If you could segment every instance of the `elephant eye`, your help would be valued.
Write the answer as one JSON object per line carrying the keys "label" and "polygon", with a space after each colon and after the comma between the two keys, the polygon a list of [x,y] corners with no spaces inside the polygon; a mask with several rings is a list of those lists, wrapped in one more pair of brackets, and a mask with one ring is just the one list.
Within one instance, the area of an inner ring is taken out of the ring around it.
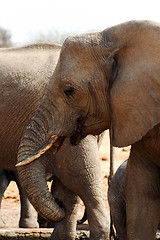
{"label": "elephant eye", "polygon": [[65,95],[69,98],[69,97],[73,97],[75,89],[73,88],[75,87],[69,86],[65,86],[64,91]]}

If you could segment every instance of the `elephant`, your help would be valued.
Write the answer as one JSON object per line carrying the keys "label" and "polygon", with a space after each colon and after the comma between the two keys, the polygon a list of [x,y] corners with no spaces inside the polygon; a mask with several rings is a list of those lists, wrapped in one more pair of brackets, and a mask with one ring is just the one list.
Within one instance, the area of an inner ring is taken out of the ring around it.
{"label": "elephant", "polygon": [[[110,183],[110,185],[108,189],[108,200],[110,208],[111,214],[111,215],[116,232],[116,239],[119,240],[125,240],[127,239],[126,232],[126,207],[125,188],[125,180],[127,164],[128,159],[127,159],[120,165],[113,177]],[[158,229],[160,229],[160,220],[159,222]]]}
{"label": "elephant", "polygon": [[[18,149],[23,135],[32,118],[36,113],[45,94],[53,94],[47,90],[48,84],[56,66],[61,49],[61,45],[43,43],[45,44],[35,44],[22,47],[0,50],[0,144],[0,167],[7,170],[12,171],[18,170],[18,175],[23,188],[28,198],[39,214],[47,220],[55,223],[54,231],[50,238],[56,240],[75,239],[77,220],[77,210],[79,203],[79,197],[82,199],[87,210],[91,239],[95,239],[98,235],[100,239],[107,235],[108,218],[105,205],[103,200],[101,188],[100,167],[98,151],[97,137],[92,135],[87,136],[75,147],[71,142],[69,137],[65,139],[61,148],[58,153],[54,156],[55,148],[51,147],[46,153],[39,157],[40,161],[36,161],[23,167],[16,167]],[[46,177],[49,173],[55,177],[53,185],[53,193],[49,192]],[[42,141],[40,134],[45,130],[41,124],[45,119],[37,119],[37,124],[39,135],[39,141]],[[47,129],[51,113],[48,112],[48,122],[44,123]],[[50,103],[53,107],[55,103],[51,101]],[[36,138],[34,143],[32,144],[38,144]],[[60,142],[56,147],[58,151]],[[43,110],[45,118],[45,106]],[[37,132],[32,131],[32,135]]]}
{"label": "elephant", "polygon": [[127,164],[127,160],[125,160],[120,166],[117,170],[112,179],[109,186],[108,191],[108,200],[110,208],[111,215],[116,232],[116,239],[122,240],[126,240],[127,239],[126,232],[126,207],[125,188],[125,177]]}
{"label": "elephant", "polygon": [[[17,171],[12,171],[1,169],[0,170],[0,211],[1,209],[2,199],[3,195],[11,181],[14,181],[17,185],[19,192],[20,196],[21,210],[20,214],[19,227],[22,228],[30,228],[47,227],[52,225],[43,219],[38,215],[38,224],[34,217],[33,207],[30,203],[20,183]],[[0,228],[2,228],[6,227],[1,215],[1,210],[0,212]],[[49,183],[52,179],[53,180],[51,175],[49,174],[47,174],[46,178]],[[45,224],[42,223],[45,222]]]}
{"label": "elephant", "polygon": [[[2,169],[0,169],[0,210],[1,210],[1,206],[2,200],[3,195],[8,186],[11,181],[15,181],[17,185],[20,194],[21,210],[20,214],[19,227],[22,228],[38,228],[39,226],[39,225],[34,217],[33,212],[33,207],[30,203],[20,183],[16,169],[15,171],[10,171]],[[0,213],[0,228],[4,228],[5,226],[5,224],[1,216],[1,212]]]}
{"label": "elephant", "polygon": [[[1,183],[0,199],[1,201],[4,192],[11,180],[16,181],[20,193],[21,207],[21,214],[19,224],[20,227],[31,228],[36,228],[39,226],[33,215],[33,208],[26,196],[20,183],[15,165],[17,161],[17,155],[18,147],[23,130],[29,121],[34,111],[37,107],[39,102],[43,95],[45,86],[50,76],[49,72],[46,73],[45,70],[53,71],[57,62],[61,46],[53,44],[34,44],[18,48],[0,49],[0,102],[1,100],[0,109],[0,122],[1,126],[0,133],[1,137],[0,138],[0,185]],[[5,227],[2,218],[0,221],[0,227]],[[32,102],[32,107],[30,106]]]}
{"label": "elephant", "polygon": [[[159,172],[160,160],[160,96],[159,92],[160,88],[160,59],[159,55],[160,43],[159,37],[160,33],[160,24],[149,21],[129,21],[106,29],[102,31],[87,33],[80,35],[69,37],[64,41],[56,68],[47,86],[46,92],[34,116],[33,116],[22,137],[17,157],[19,172],[20,167],[32,162],[40,160],[40,156],[47,152],[51,146],[57,151],[63,143],[65,138],[70,138],[72,144],[78,144],[83,138],[89,134],[98,134],[107,129],[111,130],[111,142],[114,147],[123,147],[131,145],[131,151],[127,166],[126,177],[126,200],[127,232],[127,240],[135,240],[154,239],[159,220],[160,190],[160,176]],[[41,131],[36,131],[41,120]],[[33,144],[36,138],[37,144]],[[42,124],[41,118],[45,119]],[[138,210],[143,208],[143,212]],[[54,101],[54,105],[50,103]],[[40,137],[42,141],[38,141]]]}
{"label": "elephant", "polygon": [[79,220],[77,222],[78,226],[79,224],[83,224],[87,219],[87,213],[86,208],[83,215],[83,217]]}

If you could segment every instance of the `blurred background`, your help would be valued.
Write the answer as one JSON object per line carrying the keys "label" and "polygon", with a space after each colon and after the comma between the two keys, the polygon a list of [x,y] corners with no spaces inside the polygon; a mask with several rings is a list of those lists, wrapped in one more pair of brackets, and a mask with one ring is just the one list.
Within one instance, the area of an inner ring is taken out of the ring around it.
{"label": "blurred background", "polygon": [[18,46],[34,42],[48,42],[63,43],[64,39],[69,35],[73,35],[93,31],[102,30],[110,26],[118,24],[129,20],[144,19],[156,21],[160,22],[160,16],[159,12],[160,2],[159,0],[150,0],[146,1],[142,0],[83,0],[80,1],[76,0],[0,0],[0,47],[5,47]]}

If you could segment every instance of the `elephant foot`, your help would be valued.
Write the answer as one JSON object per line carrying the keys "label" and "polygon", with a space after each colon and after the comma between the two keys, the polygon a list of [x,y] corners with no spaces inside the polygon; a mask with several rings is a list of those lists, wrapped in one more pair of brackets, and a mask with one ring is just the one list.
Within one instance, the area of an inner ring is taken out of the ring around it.
{"label": "elephant foot", "polygon": [[37,220],[39,224],[39,228],[47,228],[47,223],[48,225],[47,220],[45,220],[39,213],[38,215],[38,219]]}
{"label": "elephant foot", "polygon": [[45,219],[39,214],[38,215],[38,221],[37,219],[39,226],[39,228],[54,228],[55,226],[55,222],[50,222]]}
{"label": "elephant foot", "polygon": [[71,229],[66,230],[64,224],[59,223],[58,222],[55,226],[53,233],[52,233],[50,238],[48,239],[51,240],[75,240],[76,233],[76,229],[74,232],[73,228],[71,231]]}
{"label": "elephant foot", "polygon": [[35,218],[31,217],[33,218],[21,218],[19,222],[19,227],[22,228],[39,228],[39,225]]}
{"label": "elephant foot", "polygon": [[53,236],[53,233],[49,239],[50,240],[75,240],[75,236],[70,236],[69,234],[69,236],[65,234],[66,235],[60,234],[61,235],[54,234]]}
{"label": "elephant foot", "polygon": [[92,235],[91,233],[90,240],[108,240],[108,234],[106,233],[97,233],[99,234],[94,234]]}

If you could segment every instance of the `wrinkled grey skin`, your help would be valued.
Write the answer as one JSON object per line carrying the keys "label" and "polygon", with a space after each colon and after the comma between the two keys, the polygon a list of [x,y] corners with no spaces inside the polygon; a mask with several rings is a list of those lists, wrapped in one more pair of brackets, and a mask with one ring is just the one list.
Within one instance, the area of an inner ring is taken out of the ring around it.
{"label": "wrinkled grey skin", "polygon": [[[157,228],[159,217],[160,188],[159,184],[160,148],[159,136],[160,108],[160,57],[159,53],[160,45],[160,25],[147,21],[132,21],[112,27],[100,32],[96,32],[68,38],[64,43],[61,52],[59,60],[54,73],[50,80],[45,94],[40,106],[26,130],[21,142],[18,155],[18,161],[30,162],[45,151],[48,144],[55,135],[59,136],[57,142],[63,139],[61,137],[71,137],[73,143],[77,143],[82,137],[88,134],[98,134],[106,129],[112,129],[112,145],[120,147],[132,145],[131,153],[127,167],[126,180],[126,204],[127,226],[127,240],[135,240],[154,239],[155,233]],[[48,127],[45,120],[42,125],[45,130],[33,135],[32,130],[36,131],[37,120],[42,118],[47,119]],[[39,133],[42,141],[33,145],[32,141],[39,138]],[[143,214],[138,210],[143,208]],[[144,197],[139,201],[141,194]],[[54,101],[54,106],[49,103]],[[143,224],[147,220],[147,226]],[[133,208],[135,214],[132,214]],[[50,117],[47,118],[48,112]],[[151,144],[153,148],[149,148]]]}
{"label": "wrinkled grey skin", "polygon": [[123,162],[117,170],[112,179],[108,190],[108,200],[110,208],[112,218],[113,222],[116,232],[116,237],[120,240],[125,240],[127,239],[126,234],[126,208],[125,189],[125,176],[126,170],[127,160]]}
{"label": "wrinkled grey skin", "polygon": [[[125,181],[127,164],[127,160],[123,162],[117,170],[110,183],[110,185],[108,191],[108,200],[110,208],[112,218],[114,226],[115,227],[117,240],[125,240],[127,239],[126,232],[126,205],[125,186]],[[158,230],[160,227],[160,223],[158,226]]]}
{"label": "wrinkled grey skin", "polygon": [[33,216],[33,208],[23,191],[16,172],[17,172],[15,165],[17,161],[17,154],[21,136],[26,126],[30,120],[44,93],[45,86],[54,70],[59,55],[60,47],[61,46],[44,44],[40,45],[37,44],[19,48],[5,49],[0,49],[0,125],[2,126],[0,129],[0,168],[2,168],[1,181],[2,186],[1,191],[1,198],[10,180],[4,173],[5,170],[9,172],[14,172],[14,176],[19,189],[21,202],[21,216],[19,224],[20,227],[38,227],[38,223]]}
{"label": "wrinkled grey skin", "polygon": [[[78,195],[80,196],[86,206],[90,228],[91,239],[100,239],[106,235],[107,219],[106,210],[102,196],[101,187],[100,171],[98,151],[97,138],[93,136],[88,136],[82,140],[80,144],[76,146],[70,145],[70,139],[65,140],[62,147],[58,153],[54,156],[54,148],[52,147],[36,161],[23,167],[18,168],[20,180],[23,188],[27,194],[27,196],[37,211],[49,221],[62,221],[57,223],[54,231],[50,239],[58,240],[75,239],[77,219],[77,209],[79,200]],[[60,46],[49,44],[39,44],[11,49],[0,49],[0,125],[4,127],[0,127],[0,167],[14,172],[17,159],[18,146],[19,146],[21,137],[31,118],[35,113],[44,94],[53,94],[47,90],[44,89],[53,74],[56,65],[60,50]],[[36,121],[36,129],[39,132],[32,131],[32,134],[39,134],[39,140],[35,139],[30,146],[30,149],[37,144],[41,144],[42,140],[41,134],[45,129],[43,123],[47,129],[51,115],[48,111],[48,121],[45,117],[45,111],[48,110],[43,107],[44,114],[42,118]],[[54,193],[55,199],[48,189],[46,179],[46,172],[55,176],[56,180]],[[55,105],[54,101],[50,101],[51,107]]]}
{"label": "wrinkled grey skin", "polygon": [[[21,208],[19,224],[20,229],[21,228],[35,228],[39,227],[39,226],[33,214],[33,208],[26,196],[26,195],[23,190],[18,177],[17,172],[18,171],[10,171],[2,169],[0,169],[0,210],[1,208],[2,198],[4,193],[8,186],[11,181],[15,181],[17,185],[19,192],[20,196]],[[0,228],[4,228],[5,226],[5,224],[1,216],[1,210],[0,213]]]}
{"label": "wrinkled grey skin", "polygon": [[[53,154],[54,148],[52,147],[43,155],[37,160],[25,166],[19,167],[19,176],[29,199],[38,212],[49,221],[57,221],[57,216],[55,217],[53,210],[51,212],[53,198],[48,198],[49,192],[46,186],[45,173],[46,172],[52,171],[52,174],[56,177],[57,181],[54,193],[53,194],[58,201],[62,201],[62,206],[64,207],[65,217],[63,220],[56,224],[55,229],[50,239],[74,239],[76,230],[77,218],[76,214],[78,205],[78,199],[77,195],[79,195],[85,204],[87,210],[91,239],[107,239],[107,235],[108,219],[106,210],[102,196],[101,185],[100,171],[97,142],[97,138],[90,135],[82,140],[77,146],[70,145],[70,139],[66,139],[58,153],[55,155]],[[37,200],[37,195],[41,196]],[[34,170],[38,168],[38,172]]]}

